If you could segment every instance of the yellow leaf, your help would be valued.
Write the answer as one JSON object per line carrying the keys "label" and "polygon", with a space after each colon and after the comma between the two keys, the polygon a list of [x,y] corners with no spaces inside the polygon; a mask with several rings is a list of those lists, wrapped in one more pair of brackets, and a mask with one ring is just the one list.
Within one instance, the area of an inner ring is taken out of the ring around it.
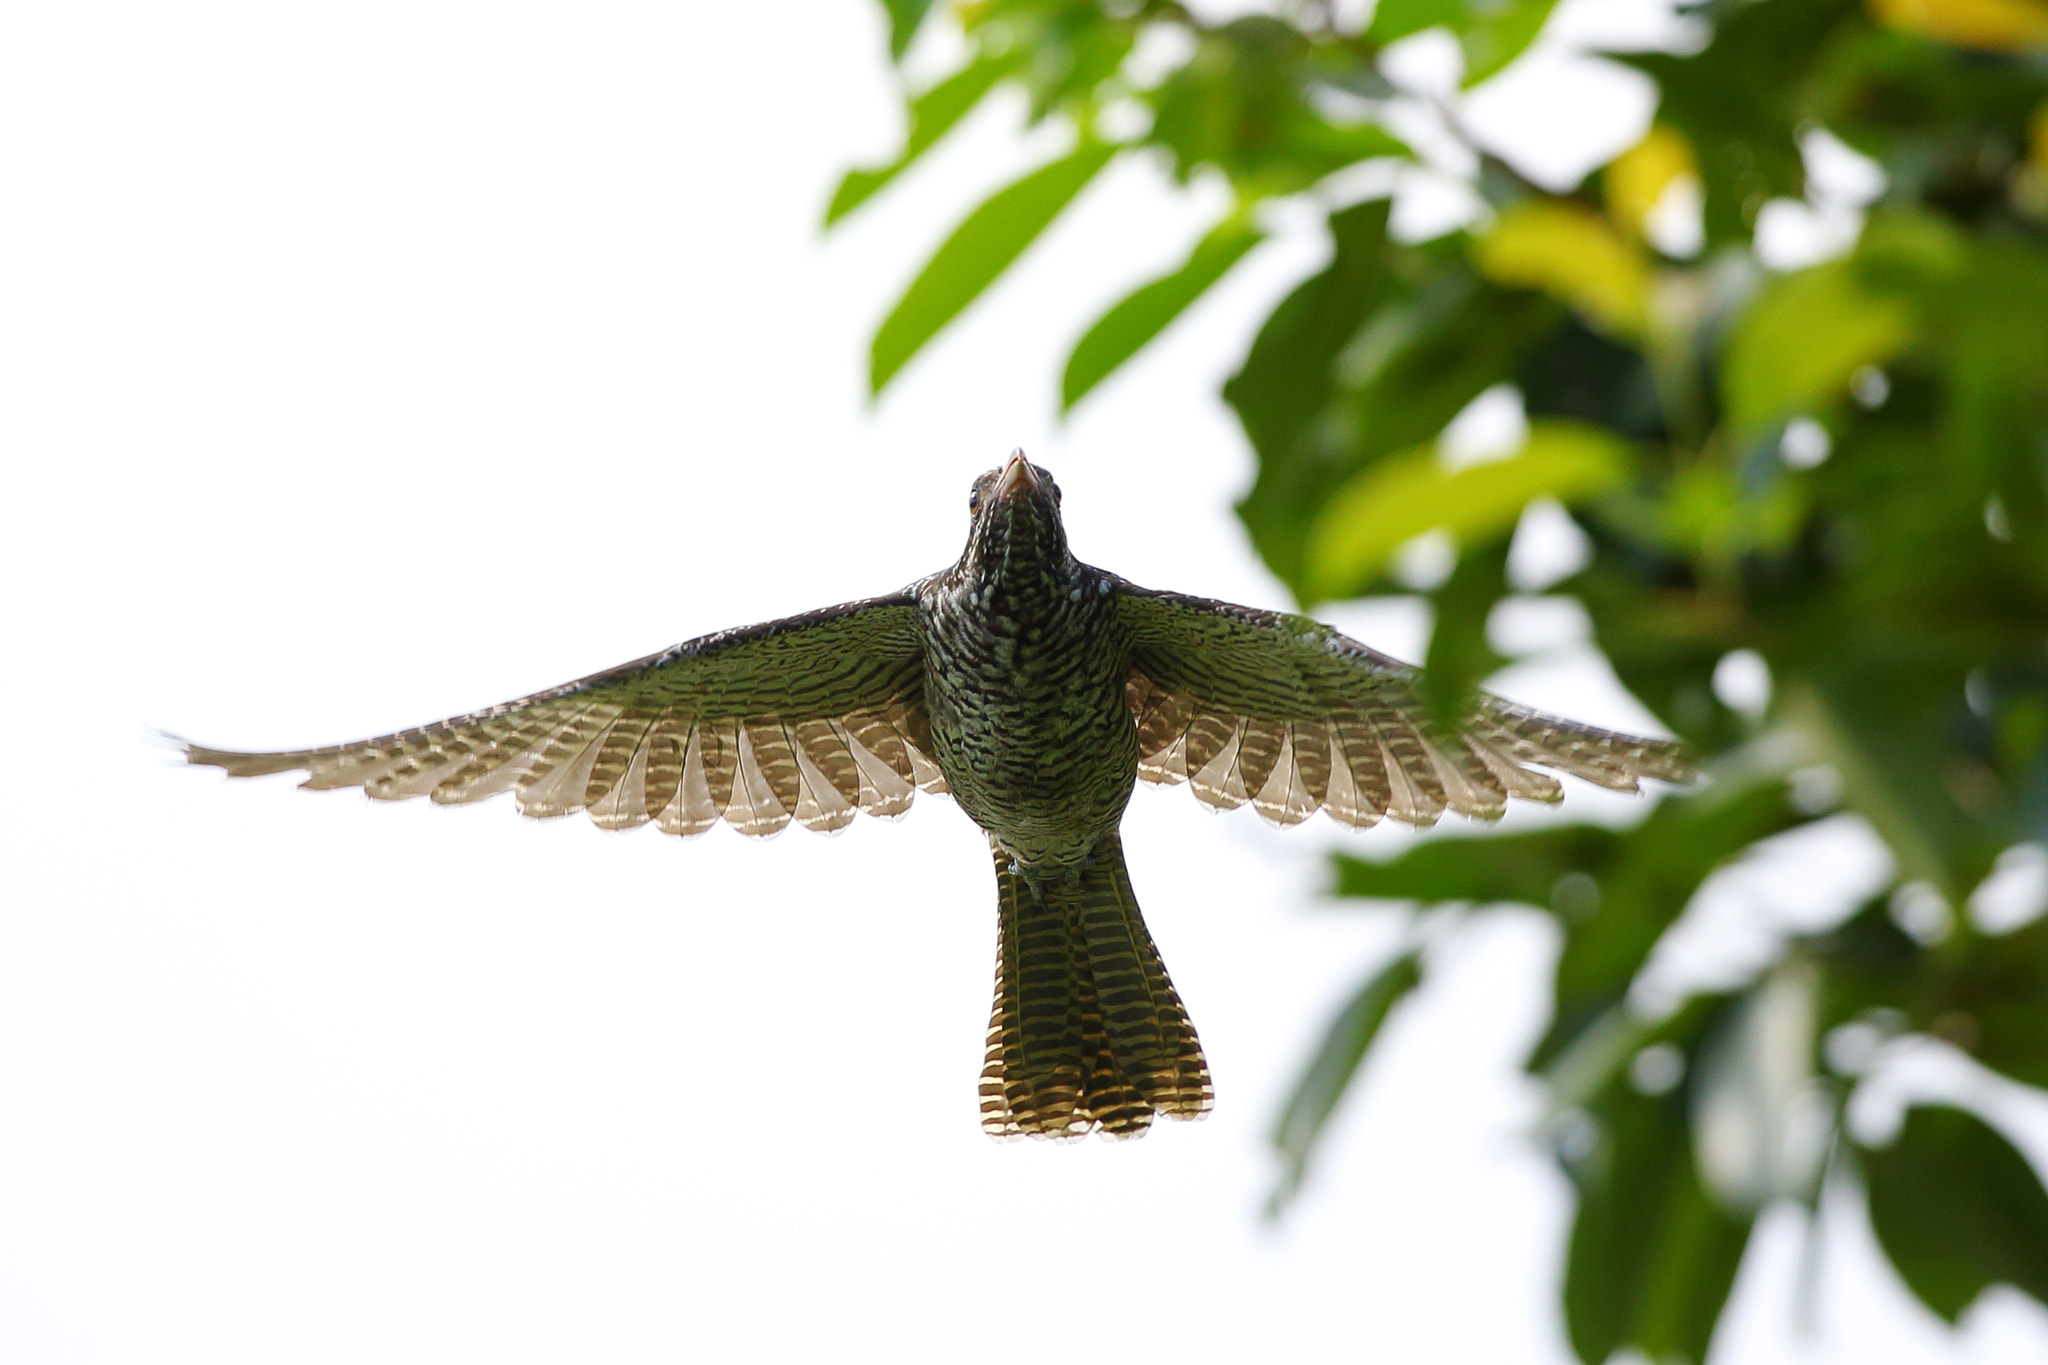
{"label": "yellow leaf", "polygon": [[1487,276],[1504,285],[1541,290],[1565,302],[1605,329],[1630,337],[1640,335],[1646,322],[1650,269],[1641,251],[1623,239],[1605,219],[1587,209],[1555,201],[1530,201],[1504,211],[1491,230],[1473,244],[1474,261]]}
{"label": "yellow leaf", "polygon": [[1642,237],[1645,221],[1674,181],[1687,176],[1697,179],[1697,167],[1690,145],[1681,133],[1665,125],[1655,125],[1641,141],[1610,163],[1603,174],[1605,197],[1610,216],[1632,237]]}
{"label": "yellow leaf", "polygon": [[2048,4],[2041,0],[1869,0],[1870,10],[1878,20],[1893,27],[1955,45],[1995,51],[2015,51],[2048,44]]}

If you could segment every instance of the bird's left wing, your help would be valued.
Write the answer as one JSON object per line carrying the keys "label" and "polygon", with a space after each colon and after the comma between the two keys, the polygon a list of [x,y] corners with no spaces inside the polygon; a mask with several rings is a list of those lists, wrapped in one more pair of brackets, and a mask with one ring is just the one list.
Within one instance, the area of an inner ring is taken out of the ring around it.
{"label": "bird's left wing", "polygon": [[634,662],[521,699],[394,734],[347,744],[287,752],[244,753],[184,744],[187,759],[241,776],[304,769],[309,788],[359,786],[379,800],[427,796],[437,803],[467,803],[514,790],[522,814],[549,818],[585,808],[600,827],[628,828],[652,821],[669,834],[692,836],[723,818],[745,835],[768,836],[794,820],[814,830],[837,830],[861,811],[890,817],[906,811],[917,787],[943,793],[946,785],[931,760],[915,599],[907,592],[698,638]]}
{"label": "bird's left wing", "polygon": [[1385,815],[1412,824],[1432,825],[1446,808],[1482,819],[1499,818],[1508,796],[1555,803],[1562,795],[1558,781],[1531,766],[1554,768],[1613,789],[1634,792],[1641,776],[1684,782],[1693,775],[1677,742],[1600,730],[1481,693],[1470,718],[1452,735],[1433,725],[1415,687],[1420,672],[1310,619],[1136,587],[1118,580],[1118,610],[1134,644],[1128,699],[1140,737],[1140,775],[1153,783],[1189,782],[1203,803],[1226,810],[1249,802],[1273,824],[1295,824],[1322,808],[1339,822],[1363,828]]}

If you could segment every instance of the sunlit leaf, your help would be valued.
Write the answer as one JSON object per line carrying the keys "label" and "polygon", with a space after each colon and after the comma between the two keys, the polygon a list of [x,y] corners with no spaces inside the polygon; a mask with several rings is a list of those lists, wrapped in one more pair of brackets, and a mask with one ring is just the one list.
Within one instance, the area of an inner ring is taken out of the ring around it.
{"label": "sunlit leaf", "polygon": [[1474,260],[1487,276],[1506,286],[1544,290],[1597,323],[1624,336],[1638,335],[1644,326],[1649,284],[1649,264],[1638,248],[1623,239],[1606,220],[1589,210],[1555,201],[1531,200],[1504,211],[1493,227],[1473,243]]}
{"label": "sunlit leaf", "polygon": [[2048,4],[2038,0],[1870,0],[1870,9],[1884,24],[1952,44],[1992,51],[2019,51],[2048,45]]}
{"label": "sunlit leaf", "polygon": [[1430,530],[1445,529],[1460,543],[1477,543],[1512,528],[1529,502],[1542,496],[1570,502],[1615,488],[1627,479],[1632,459],[1629,447],[1606,432],[1585,425],[1557,422],[1533,426],[1522,448],[1508,458],[1448,471],[1433,449],[1416,450],[1370,467],[1333,495],[1309,534],[1305,576],[1313,596],[1335,597],[1373,580],[1405,542]]}
{"label": "sunlit leaf", "polygon": [[1380,0],[1373,13],[1370,37],[1377,43],[1390,43],[1432,27],[1446,27],[1456,31],[1467,25],[1473,18],[1472,7],[1464,0]]}
{"label": "sunlit leaf", "polygon": [[1372,975],[1332,1022],[1283,1109],[1272,1138],[1283,1162],[1283,1174],[1269,1202],[1269,1212],[1278,1212],[1299,1190],[1310,1156],[1328,1120],[1392,1008],[1419,984],[1421,974],[1418,954],[1409,951]]}
{"label": "sunlit leaf", "polygon": [[1781,278],[1755,302],[1733,332],[1721,376],[1728,418],[1737,431],[1749,436],[1784,418],[1830,405],[1845,393],[1852,378],[1866,366],[1881,365],[1911,337],[1912,317],[1904,303],[1873,293],[1858,280],[1852,261],[1834,261]]}
{"label": "sunlit leaf", "polygon": [[996,193],[972,212],[937,250],[875,334],[871,349],[870,390],[877,394],[922,347],[1002,273],[1111,159],[1117,147],[1086,141],[1078,150],[1033,172]]}
{"label": "sunlit leaf", "polygon": [[1085,394],[1161,332],[1264,237],[1245,217],[1234,215],[1210,231],[1179,268],[1135,290],[1105,313],[1077,343],[1067,363],[1062,382],[1062,408],[1071,409]]}
{"label": "sunlit leaf", "polygon": [[1897,1140],[1887,1147],[1861,1152],[1872,1223],[1881,1246],[1910,1288],[1929,1308],[1951,1323],[1991,1284],[2010,1284],[2048,1304],[2048,1196],[2040,1176],[2008,1141],[1971,1113],[1943,1105],[1910,1108]]}
{"label": "sunlit leaf", "polygon": [[1015,54],[982,57],[910,101],[908,108],[909,130],[904,151],[889,165],[851,170],[842,178],[828,206],[824,222],[829,228],[890,182],[932,146],[987,94],[998,80],[1017,66]]}

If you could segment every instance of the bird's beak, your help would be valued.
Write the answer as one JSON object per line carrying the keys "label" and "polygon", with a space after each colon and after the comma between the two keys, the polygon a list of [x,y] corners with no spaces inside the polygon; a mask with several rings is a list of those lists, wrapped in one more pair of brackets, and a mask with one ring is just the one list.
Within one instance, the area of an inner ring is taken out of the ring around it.
{"label": "bird's beak", "polygon": [[996,497],[1006,500],[1038,492],[1043,488],[1043,481],[1028,461],[1020,448],[1013,451],[1002,472],[995,489]]}

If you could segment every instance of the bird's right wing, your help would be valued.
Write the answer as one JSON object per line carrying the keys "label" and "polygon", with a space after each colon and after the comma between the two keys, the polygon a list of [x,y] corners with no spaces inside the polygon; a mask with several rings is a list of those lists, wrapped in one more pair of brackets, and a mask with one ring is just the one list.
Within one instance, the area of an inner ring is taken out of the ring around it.
{"label": "bird's right wing", "polygon": [[187,760],[243,776],[304,769],[308,788],[359,786],[378,800],[428,796],[436,803],[467,803],[514,790],[522,814],[547,818],[586,809],[599,826],[624,829],[652,821],[670,835],[698,834],[723,818],[745,835],[773,835],[793,819],[811,829],[837,830],[859,811],[890,817],[907,811],[917,787],[943,793],[946,784],[931,760],[915,599],[906,592],[702,637],[626,665],[508,703],[378,738],[300,751],[244,753],[184,744]]}
{"label": "bird's right wing", "polygon": [[1203,803],[1226,810],[1249,802],[1273,824],[1295,824],[1322,808],[1341,823],[1364,827],[1385,816],[1413,824],[1432,825],[1446,808],[1482,819],[1499,818],[1508,796],[1547,802],[1561,800],[1560,784],[1531,765],[1560,770],[1614,790],[1635,791],[1641,776],[1683,783],[1694,774],[1675,741],[1603,731],[1481,693],[1471,718],[1453,735],[1434,727],[1415,687],[1420,672],[1307,618],[1141,588],[1118,581],[1119,614],[1135,646],[1127,696],[1140,734],[1140,775],[1152,783],[1188,782]]}

